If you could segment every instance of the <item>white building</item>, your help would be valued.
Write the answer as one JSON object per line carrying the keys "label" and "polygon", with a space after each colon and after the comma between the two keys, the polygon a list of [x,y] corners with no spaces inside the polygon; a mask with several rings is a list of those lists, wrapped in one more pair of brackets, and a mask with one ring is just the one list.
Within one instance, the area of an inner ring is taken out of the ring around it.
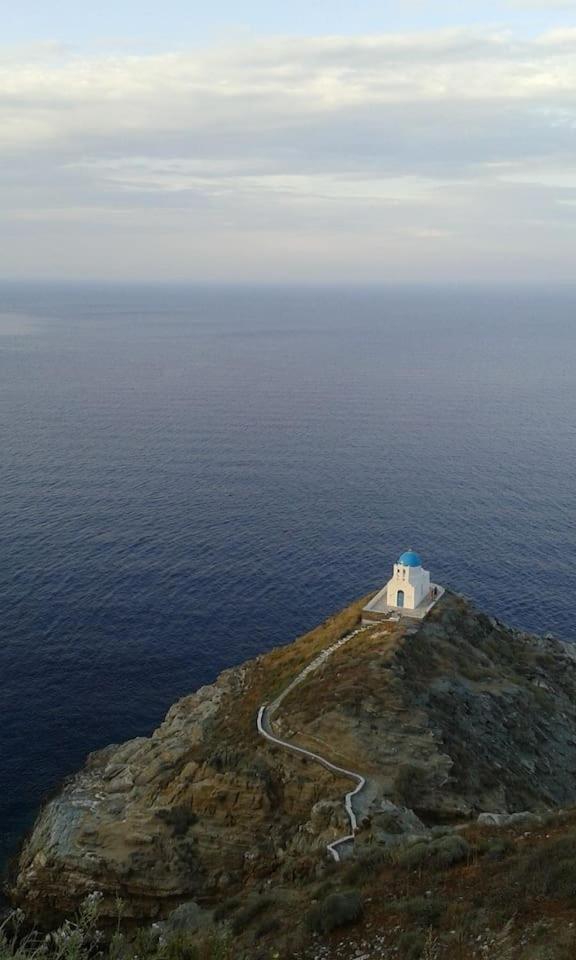
{"label": "white building", "polygon": [[419,555],[410,548],[400,556],[393,568],[393,575],[386,586],[386,598],[388,607],[404,608],[413,610],[421,604],[429,595],[431,586],[429,572],[422,567],[422,561]]}
{"label": "white building", "polygon": [[410,549],[401,555],[393,567],[393,575],[386,585],[377,593],[362,611],[362,623],[371,623],[391,618],[396,619],[400,616],[422,619],[445,592],[443,588],[431,582],[429,571],[423,569],[421,557],[414,550]]}

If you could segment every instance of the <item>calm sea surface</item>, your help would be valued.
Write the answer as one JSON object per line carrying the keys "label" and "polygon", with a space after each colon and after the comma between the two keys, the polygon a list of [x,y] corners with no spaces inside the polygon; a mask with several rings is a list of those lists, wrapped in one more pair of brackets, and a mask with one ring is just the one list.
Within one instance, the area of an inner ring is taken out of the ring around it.
{"label": "calm sea surface", "polygon": [[94,748],[151,731],[175,699],[214,679],[220,670],[297,636],[346,603],[383,583],[398,552],[410,545],[420,550],[436,579],[470,596],[490,612],[525,628],[576,638],[576,293],[450,291],[49,289],[0,287],[0,704],[0,859],[13,847],[47,793]]}

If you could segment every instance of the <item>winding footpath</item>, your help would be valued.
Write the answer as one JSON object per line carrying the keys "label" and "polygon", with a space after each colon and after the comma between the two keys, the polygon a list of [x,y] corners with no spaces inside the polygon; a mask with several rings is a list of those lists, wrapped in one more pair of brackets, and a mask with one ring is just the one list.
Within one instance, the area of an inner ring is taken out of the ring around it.
{"label": "winding footpath", "polygon": [[336,765],[320,755],[290,742],[278,738],[273,732],[272,723],[274,716],[286,697],[313,672],[323,665],[330,656],[337,650],[368,627],[361,627],[346,635],[324,650],[299,673],[274,701],[260,705],[257,717],[257,726],[259,734],[276,745],[313,760],[331,772],[352,779],[356,784],[355,788],[346,794],[344,802],[351,829],[350,833],[328,844],[326,849],[335,861],[340,862],[345,851],[353,845],[355,835],[358,828],[357,818],[352,802],[359,795],[366,785],[366,780],[361,774]]}

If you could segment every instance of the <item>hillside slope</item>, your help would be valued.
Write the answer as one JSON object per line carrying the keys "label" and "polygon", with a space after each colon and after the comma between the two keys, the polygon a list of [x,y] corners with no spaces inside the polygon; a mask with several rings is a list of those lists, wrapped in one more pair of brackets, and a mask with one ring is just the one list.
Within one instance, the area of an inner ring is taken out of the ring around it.
{"label": "hillside slope", "polygon": [[[103,911],[114,916],[118,895],[125,902],[124,913],[140,920],[167,915],[178,904],[192,899],[211,908],[235,894],[277,884],[293,890],[326,871],[326,844],[348,829],[341,798],[351,785],[309,761],[272,746],[257,736],[255,720],[259,705],[277,695],[318,652],[359,624],[360,601],[293,643],[222,674],[215,683],[176,703],[153,735],[95,753],[42,812],[20,855],[11,885],[11,898],[46,923],[70,912],[92,890],[104,892]],[[374,848],[391,848],[404,835],[425,837],[433,825],[461,826],[482,812],[545,811],[576,802],[576,660],[569,645],[514,631],[478,612],[465,599],[447,594],[423,623],[381,623],[355,636],[285,699],[276,719],[276,732],[368,777],[354,856],[361,859]]]}

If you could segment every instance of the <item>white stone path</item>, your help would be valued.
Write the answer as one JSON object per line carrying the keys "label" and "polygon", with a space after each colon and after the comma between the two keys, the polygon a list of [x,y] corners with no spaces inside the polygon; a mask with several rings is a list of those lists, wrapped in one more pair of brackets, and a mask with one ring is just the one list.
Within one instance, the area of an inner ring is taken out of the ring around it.
{"label": "white stone path", "polygon": [[345,848],[352,845],[358,827],[356,814],[353,808],[353,798],[357,797],[366,785],[366,780],[361,774],[336,765],[320,755],[275,736],[272,727],[272,719],[285,698],[310,674],[322,666],[333,653],[368,627],[364,626],[354,630],[325,649],[298,674],[279,696],[273,702],[263,704],[259,709],[257,717],[258,732],[270,742],[313,760],[332,772],[350,778],[356,782],[356,787],[345,795],[345,807],[351,828],[351,833],[327,845],[327,850],[336,862],[340,862]]}

